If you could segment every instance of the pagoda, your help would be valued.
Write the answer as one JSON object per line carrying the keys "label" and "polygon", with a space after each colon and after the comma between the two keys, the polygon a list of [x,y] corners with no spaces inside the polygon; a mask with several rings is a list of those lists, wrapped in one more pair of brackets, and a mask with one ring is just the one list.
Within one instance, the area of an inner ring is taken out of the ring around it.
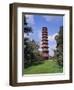
{"label": "pagoda", "polygon": [[44,59],[48,59],[49,57],[49,56],[48,43],[48,32],[47,27],[42,27],[42,46],[41,44],[42,48],[41,46],[42,50],[42,55]]}

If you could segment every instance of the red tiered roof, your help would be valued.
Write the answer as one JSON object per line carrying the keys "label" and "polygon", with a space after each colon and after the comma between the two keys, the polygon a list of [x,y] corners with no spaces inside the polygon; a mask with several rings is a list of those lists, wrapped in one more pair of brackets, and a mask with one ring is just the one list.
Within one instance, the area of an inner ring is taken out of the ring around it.
{"label": "red tiered roof", "polygon": [[46,38],[42,38],[42,41],[44,41],[48,42],[48,39]]}

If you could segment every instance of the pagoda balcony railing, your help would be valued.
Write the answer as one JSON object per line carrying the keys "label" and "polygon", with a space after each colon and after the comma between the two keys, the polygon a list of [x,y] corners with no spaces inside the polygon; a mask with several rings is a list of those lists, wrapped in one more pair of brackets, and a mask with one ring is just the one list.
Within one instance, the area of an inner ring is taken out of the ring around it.
{"label": "pagoda balcony railing", "polygon": [[42,37],[48,37],[48,35],[44,35],[43,33]]}
{"label": "pagoda balcony railing", "polygon": [[46,40],[42,39],[42,43],[43,43],[46,42],[44,43],[48,42],[47,38]]}
{"label": "pagoda balcony railing", "polygon": [[48,35],[48,33],[42,33],[42,35]]}
{"label": "pagoda balcony railing", "polygon": [[48,48],[43,48],[42,51],[48,51]]}
{"label": "pagoda balcony railing", "polygon": [[48,31],[42,31],[42,33],[48,33]]}
{"label": "pagoda balcony railing", "polygon": [[48,39],[48,37],[42,37],[42,39]]}
{"label": "pagoda balcony railing", "polygon": [[48,44],[43,44],[42,47],[48,47]]}
{"label": "pagoda balcony railing", "polygon": [[42,41],[42,44],[48,44],[48,41]]}
{"label": "pagoda balcony railing", "polygon": [[49,35],[47,33],[43,33],[42,36],[47,37]]}
{"label": "pagoda balcony railing", "polygon": [[48,35],[42,35],[42,37],[48,37]]}
{"label": "pagoda balcony railing", "polygon": [[42,47],[44,46],[48,46],[48,44],[43,44]]}

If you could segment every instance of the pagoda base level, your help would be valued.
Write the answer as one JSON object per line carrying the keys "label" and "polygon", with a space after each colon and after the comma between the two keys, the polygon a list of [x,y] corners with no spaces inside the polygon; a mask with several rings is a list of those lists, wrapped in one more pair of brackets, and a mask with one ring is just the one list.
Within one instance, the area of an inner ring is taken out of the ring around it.
{"label": "pagoda base level", "polygon": [[49,55],[48,51],[46,52],[42,52],[42,55],[43,59],[47,60],[48,58],[49,60]]}
{"label": "pagoda base level", "polygon": [[44,60],[48,60],[50,58],[48,57],[43,57]]}

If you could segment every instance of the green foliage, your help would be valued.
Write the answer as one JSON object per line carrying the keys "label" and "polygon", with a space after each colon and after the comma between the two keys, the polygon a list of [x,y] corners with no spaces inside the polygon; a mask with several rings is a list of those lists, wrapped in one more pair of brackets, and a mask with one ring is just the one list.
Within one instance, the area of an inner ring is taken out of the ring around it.
{"label": "green foliage", "polygon": [[26,20],[26,17],[24,15],[24,33],[30,34],[28,33],[32,32],[32,28],[28,26],[28,24]]}
{"label": "green foliage", "polygon": [[[30,38],[26,37],[24,39],[24,68],[26,68],[34,64],[40,64],[42,59],[40,55],[38,50],[39,46],[38,45],[34,40],[30,40]],[[24,17],[24,33],[28,34],[26,35],[29,36],[29,33],[32,33],[32,28],[27,25],[29,24],[27,24],[25,16]]]}
{"label": "green foliage", "polygon": [[38,45],[33,41],[29,41],[28,39],[27,43],[25,38],[24,41],[24,46],[25,44],[24,51],[24,67],[26,68],[32,65],[33,64],[37,64],[41,63],[42,58],[41,57],[38,50]]}
{"label": "green foliage", "polygon": [[57,42],[57,47],[56,45],[57,50],[55,51],[58,64],[61,66],[63,66],[63,27],[60,27],[60,30],[58,34],[55,38]]}
{"label": "green foliage", "polygon": [[44,63],[36,65],[33,65],[29,67],[24,69],[24,74],[34,74],[47,73],[62,73],[63,72],[63,68],[61,67],[57,64],[57,60],[55,59],[56,60],[51,59],[49,60],[45,60]]}

